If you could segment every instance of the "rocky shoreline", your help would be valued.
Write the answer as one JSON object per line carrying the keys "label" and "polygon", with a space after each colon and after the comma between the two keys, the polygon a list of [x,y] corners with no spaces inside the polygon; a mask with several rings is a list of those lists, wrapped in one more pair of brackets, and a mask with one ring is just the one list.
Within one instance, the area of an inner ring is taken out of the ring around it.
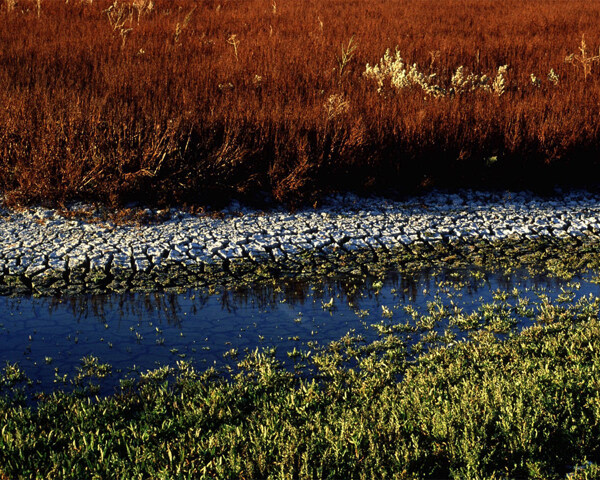
{"label": "rocky shoreline", "polygon": [[139,225],[118,225],[96,219],[92,213],[87,220],[72,219],[56,211],[38,207],[20,211],[0,210],[0,295],[24,294],[47,295],[179,289],[292,278],[343,275],[359,276],[378,275],[390,268],[409,268],[426,265],[448,265],[502,263],[509,259],[543,262],[570,252],[581,260],[594,258],[600,244],[600,195],[583,191],[568,192],[544,198],[526,192],[498,193],[465,191],[451,194],[436,192],[402,201],[373,198],[365,199],[350,195],[332,197],[321,207],[292,213],[281,210],[262,212],[233,205],[219,216],[197,215],[171,210],[162,222]]}

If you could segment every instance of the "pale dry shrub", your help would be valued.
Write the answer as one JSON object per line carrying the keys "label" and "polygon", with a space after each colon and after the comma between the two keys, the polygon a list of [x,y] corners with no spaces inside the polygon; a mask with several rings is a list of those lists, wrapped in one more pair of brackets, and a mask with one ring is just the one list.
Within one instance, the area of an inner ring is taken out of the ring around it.
{"label": "pale dry shrub", "polygon": [[508,69],[508,65],[504,65],[499,67],[495,78],[492,84],[492,92],[496,94],[497,96],[501,96],[505,93],[506,89],[506,81],[505,76]]}
{"label": "pale dry shrub", "polygon": [[433,96],[438,96],[444,93],[439,86],[432,84],[436,76],[436,74],[426,75],[419,71],[417,63],[407,66],[398,49],[396,49],[393,56],[388,48],[379,62],[374,67],[367,63],[363,75],[367,78],[373,79],[377,82],[379,94],[383,92],[387,81],[394,88],[398,90],[419,87],[426,93]]}
{"label": "pale dry shrub", "polygon": [[489,78],[486,74],[479,75],[471,73],[467,75],[464,71],[464,66],[459,66],[451,78],[451,93],[460,95],[465,93],[474,91],[478,89],[489,91]]}
{"label": "pale dry shrub", "polygon": [[331,94],[328,98],[324,105],[324,108],[327,115],[327,119],[331,120],[344,114],[349,110],[349,101],[346,100],[343,94]]}
{"label": "pale dry shrub", "polygon": [[133,6],[124,4],[123,3],[119,4],[118,0],[115,0],[105,12],[111,27],[116,34],[120,36],[121,40],[121,47],[124,48],[128,36],[133,30]]}
{"label": "pale dry shrub", "polygon": [[119,31],[125,29],[127,24],[131,25],[131,21],[133,17],[133,12],[131,6],[121,3],[121,4],[116,0],[105,10],[109,22],[114,31]]}
{"label": "pale dry shrub", "polygon": [[530,76],[530,81],[533,86],[537,88],[541,86],[541,82],[539,78],[533,73],[531,73]]}
{"label": "pale dry shrub", "polygon": [[508,67],[507,65],[500,66],[493,81],[490,86],[488,76],[484,74],[466,74],[462,65],[458,67],[450,80],[450,87],[447,89],[434,81],[439,77],[434,73],[427,75],[420,71],[417,64],[407,65],[403,59],[397,47],[394,56],[388,48],[377,65],[373,66],[367,63],[363,75],[367,78],[375,80],[378,86],[377,92],[383,93],[387,83],[396,90],[419,88],[427,95],[433,97],[441,97],[459,95],[478,90],[494,93],[499,96],[504,95],[506,88],[506,81],[505,77]]}

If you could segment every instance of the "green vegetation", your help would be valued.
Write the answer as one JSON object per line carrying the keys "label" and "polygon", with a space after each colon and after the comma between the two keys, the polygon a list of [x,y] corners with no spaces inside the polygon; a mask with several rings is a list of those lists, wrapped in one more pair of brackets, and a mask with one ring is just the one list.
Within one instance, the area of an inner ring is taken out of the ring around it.
{"label": "green vegetation", "polygon": [[[472,478],[598,478],[600,458],[600,298],[588,296],[574,303],[568,290],[553,302],[546,298],[528,303],[515,292],[498,291],[490,304],[484,304],[468,316],[432,301],[415,325],[397,324],[386,318],[378,326],[379,340],[367,344],[358,336],[350,334],[322,350],[292,352],[293,370],[277,361],[272,350],[257,351],[241,359],[228,371],[197,371],[185,361],[122,380],[119,390],[108,397],[97,396],[97,379],[111,374],[110,367],[89,356],[71,381],[76,390],[42,395],[33,393],[23,372],[15,365],[6,365],[0,378],[0,478]],[[429,348],[408,341],[410,333],[429,332]],[[529,316],[535,321],[533,326],[518,333],[515,318]],[[435,335],[442,320],[450,326],[443,335]]]}

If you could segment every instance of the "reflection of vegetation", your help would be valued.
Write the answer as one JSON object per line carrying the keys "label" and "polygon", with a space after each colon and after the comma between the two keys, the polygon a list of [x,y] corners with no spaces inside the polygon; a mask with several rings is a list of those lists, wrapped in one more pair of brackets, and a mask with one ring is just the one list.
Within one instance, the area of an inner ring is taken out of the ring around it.
{"label": "reflection of vegetation", "polygon": [[[127,293],[107,295],[83,295],[60,298],[53,297],[46,300],[50,313],[64,309],[65,305],[75,318],[79,320],[92,317],[108,325],[108,321],[111,317],[143,320],[150,313],[157,314],[159,318],[163,318],[171,325],[180,325],[182,309],[180,296],[172,292],[153,292],[140,294],[134,293]],[[189,297],[191,313],[196,313],[208,302],[208,294],[202,294],[198,291]]]}
{"label": "reflection of vegetation", "polygon": [[[568,288],[554,302],[543,295],[531,301],[514,291],[496,290],[492,299],[468,315],[459,308],[435,298],[421,310],[413,309],[410,322],[397,324],[386,318],[377,328],[380,338],[368,344],[360,335],[350,334],[318,351],[293,350],[286,356],[296,365],[292,371],[275,358],[275,349],[256,351],[232,363],[226,375],[212,369],[200,373],[185,361],[126,378],[116,394],[98,399],[94,378],[109,375],[112,369],[87,356],[72,382],[74,392],[31,396],[24,373],[15,365],[7,365],[0,378],[0,419],[0,477],[167,477],[175,475],[214,478],[417,478],[491,478],[499,472],[508,477],[562,478],[571,471],[577,474],[571,478],[592,478],[600,472],[600,391],[597,372],[600,367],[600,298],[589,296],[575,302]],[[516,324],[522,314],[532,318],[533,326],[518,333]],[[406,339],[423,332],[422,342],[412,345]],[[457,340],[462,331],[470,341]]]}
{"label": "reflection of vegetation", "polygon": [[[191,309],[189,313],[195,314],[207,304],[210,296],[218,295],[223,310],[233,313],[240,306],[252,303],[258,308],[268,308],[284,300],[291,305],[303,305],[306,301],[323,300],[325,304],[332,297],[338,297],[351,306],[366,298],[372,299],[386,285],[399,292],[403,300],[414,301],[419,294],[418,288],[424,286],[429,290],[435,282],[448,282],[459,285],[462,290],[471,296],[483,285],[490,273],[499,273],[497,280],[502,288],[509,290],[514,285],[510,274],[525,268],[536,282],[551,285],[556,284],[555,278],[568,279],[577,274],[600,267],[600,258],[595,244],[580,244],[574,240],[556,241],[547,239],[534,241],[507,241],[490,244],[468,245],[463,246],[443,244],[418,253],[379,252],[380,261],[367,265],[370,273],[359,275],[341,274],[331,277],[319,275],[299,279],[287,276],[254,282],[245,282],[216,290],[209,288],[187,290],[187,296],[173,291],[142,293],[122,293],[114,295],[78,295],[59,298],[51,297],[47,301],[51,311],[57,310],[66,303],[73,314],[80,319],[92,316],[102,320],[112,315],[144,318],[149,312],[157,312],[171,324],[179,324],[184,306]],[[460,254],[448,258],[451,252]]]}

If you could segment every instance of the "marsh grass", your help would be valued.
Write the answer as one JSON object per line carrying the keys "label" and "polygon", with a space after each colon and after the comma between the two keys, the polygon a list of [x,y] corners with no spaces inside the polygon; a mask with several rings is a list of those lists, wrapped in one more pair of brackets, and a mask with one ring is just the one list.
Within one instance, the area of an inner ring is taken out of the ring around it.
{"label": "marsh grass", "polygon": [[[75,198],[121,205],[132,200],[159,203],[216,203],[235,197],[262,199],[265,193],[281,202],[297,203],[317,200],[322,193],[336,190],[403,191],[442,185],[535,187],[561,182],[592,182],[598,172],[598,72],[592,68],[600,38],[595,34],[600,11],[598,3],[581,0],[537,1],[450,0],[345,2],[341,0],[280,3],[267,1],[113,0],[44,2],[3,0],[0,7],[0,190],[12,204],[32,202],[58,203]],[[397,47],[409,66],[416,64],[415,79],[435,77],[430,84],[448,90],[458,70],[468,82],[461,86],[469,95],[424,95],[421,88],[390,90],[381,96],[376,83],[362,75],[367,64],[375,65],[386,50]],[[333,121],[322,110],[329,98],[345,99],[348,108]],[[483,88],[471,89],[485,74],[490,93]],[[538,72],[539,88],[531,83],[530,73]],[[568,55],[577,68],[564,62]],[[555,72],[549,79],[539,72]]]}
{"label": "marsh grass", "polygon": [[[227,375],[212,369],[201,372],[182,361],[123,380],[120,389],[110,396],[96,396],[95,379],[111,374],[110,367],[88,356],[71,382],[78,387],[71,393],[57,392],[28,398],[27,378],[17,365],[6,365],[0,380],[0,474],[7,478],[86,478],[114,476],[126,478],[545,478],[596,478],[600,456],[600,386],[597,373],[600,366],[599,298],[588,297],[574,304],[568,291],[552,305],[547,300],[526,306],[537,323],[519,333],[510,325],[503,340],[495,333],[495,318],[523,304],[516,293],[498,290],[491,305],[483,305],[463,327],[469,333],[469,341],[450,341],[414,357],[401,335],[417,327],[391,323],[382,324],[379,340],[369,343],[351,334],[312,354],[295,350],[288,357],[299,366],[292,371],[275,358],[273,349],[258,350],[236,361]],[[461,313],[432,302],[427,309],[428,322],[435,323]]]}

